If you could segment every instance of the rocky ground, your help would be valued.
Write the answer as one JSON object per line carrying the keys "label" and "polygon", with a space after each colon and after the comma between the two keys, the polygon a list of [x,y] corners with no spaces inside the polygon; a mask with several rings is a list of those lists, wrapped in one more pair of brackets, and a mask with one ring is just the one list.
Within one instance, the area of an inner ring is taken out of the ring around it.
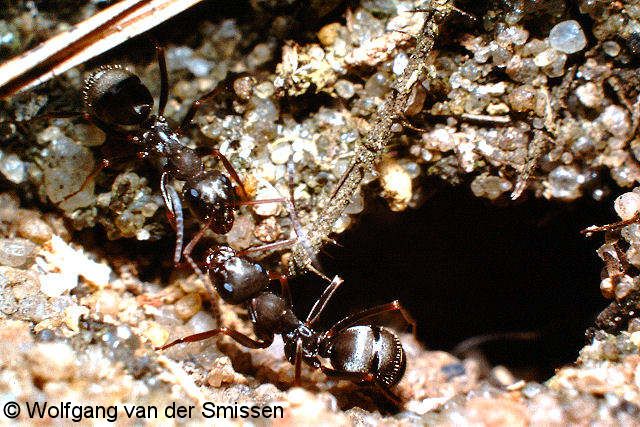
{"label": "rocky ground", "polygon": [[[78,120],[27,121],[41,112],[81,107],[82,80],[103,63],[120,62],[139,73],[155,95],[159,92],[156,63],[147,58],[120,54],[101,57],[29,93],[4,101],[0,114],[0,171],[6,191],[0,195],[0,407],[11,401],[73,402],[78,405],[119,405],[119,421],[126,423],[123,405],[153,405],[163,411],[173,403],[198,407],[191,420],[200,420],[203,404],[282,404],[285,416],[273,424],[324,422],[334,424],[479,424],[500,425],[635,424],[640,417],[640,328],[636,313],[640,298],[640,225],[635,223],[607,233],[600,253],[606,267],[601,289],[613,304],[600,315],[578,360],[542,384],[521,381],[503,367],[487,368],[474,358],[460,360],[444,352],[428,351],[408,334],[402,337],[408,357],[408,371],[395,391],[403,398],[402,408],[394,408],[377,394],[305,369],[302,387],[291,389],[292,367],[283,358],[282,342],[262,351],[249,351],[226,339],[177,346],[162,353],[152,349],[173,339],[222,324],[250,332],[245,312],[212,302],[200,280],[186,269],[173,270],[168,256],[174,233],[166,220],[156,170],[143,162],[125,162],[102,174],[77,195],[65,201],[112,148],[102,131]],[[456,5],[477,17],[458,14],[446,25],[404,112],[382,158],[332,229],[338,234],[356,221],[368,198],[384,197],[393,211],[416,208],[424,202],[429,178],[436,176],[453,185],[469,185],[476,196],[500,202],[533,196],[569,202],[586,196],[597,200],[640,181],[637,131],[640,115],[636,62],[640,51],[640,2],[504,0],[479,5],[461,1]],[[217,146],[239,171],[251,196],[260,199],[287,194],[285,162],[292,156],[295,166],[295,197],[304,226],[317,219],[394,82],[404,70],[426,16],[408,10],[437,4],[394,0],[370,0],[344,6],[340,1],[302,8],[296,2],[254,1],[252,12],[262,19],[243,19],[225,15],[200,23],[195,35],[167,37],[167,59],[172,87],[166,116],[179,122],[193,99],[215,86],[229,71],[251,73],[250,85],[237,84],[229,99],[212,102],[198,117],[185,142],[204,151]],[[68,1],[55,11],[28,1],[5,7],[0,20],[0,54],[6,59],[95,11],[100,2]],[[207,239],[241,248],[294,235],[288,213],[276,204],[241,210],[230,234]],[[640,192],[633,191],[616,200],[615,208],[622,219],[634,219],[640,208]],[[285,251],[263,259],[270,268],[283,268],[289,255]],[[322,23],[303,27],[309,13]],[[207,156],[207,167],[221,167]]]}

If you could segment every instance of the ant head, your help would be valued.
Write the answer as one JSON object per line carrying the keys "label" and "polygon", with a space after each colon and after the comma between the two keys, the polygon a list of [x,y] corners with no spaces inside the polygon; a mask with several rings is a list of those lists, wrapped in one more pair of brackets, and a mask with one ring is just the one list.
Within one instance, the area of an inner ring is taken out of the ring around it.
{"label": "ant head", "polygon": [[148,89],[136,75],[118,65],[103,67],[96,71],[86,80],[84,90],[84,101],[87,111],[100,123],[119,129],[140,125],[149,117],[153,104],[153,99]]}

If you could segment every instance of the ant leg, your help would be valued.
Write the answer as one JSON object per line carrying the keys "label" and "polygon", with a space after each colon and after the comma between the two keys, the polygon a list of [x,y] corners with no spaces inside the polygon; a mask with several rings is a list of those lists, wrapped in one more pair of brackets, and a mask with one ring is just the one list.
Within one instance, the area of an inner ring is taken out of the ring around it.
{"label": "ant leg", "polygon": [[105,123],[100,123],[99,126],[88,112],[80,111],[60,111],[58,112],[53,112],[47,113],[33,117],[29,119],[20,121],[16,121],[15,124],[24,128],[24,125],[34,122],[38,120],[47,120],[59,118],[65,118],[80,117],[84,120],[100,128],[103,132],[107,133],[112,132],[117,132],[113,127],[108,125]]}
{"label": "ant leg", "polygon": [[274,249],[279,249],[279,248],[293,245],[298,239],[295,238],[279,241],[273,243],[256,246],[252,246],[237,252],[237,256],[243,256],[248,254],[252,252],[266,251]]}
{"label": "ant leg", "polygon": [[301,382],[300,380],[301,376],[302,349],[302,341],[299,337],[296,343],[296,352],[294,362],[294,377],[293,386],[299,386]]}
{"label": "ant leg", "polygon": [[398,311],[410,327],[414,336],[416,335],[416,322],[408,312],[401,306],[400,302],[396,300],[392,302],[373,307],[348,316],[334,324],[325,334],[328,338],[329,337],[341,330],[354,325],[366,319],[388,312]]}
{"label": "ant leg", "polygon": [[206,102],[225,92],[234,93],[233,87],[233,83],[235,80],[244,76],[248,76],[250,74],[242,72],[244,73],[232,73],[220,82],[209,92],[205,94],[193,102],[178,129],[177,132],[181,134],[192,121],[200,107]]}
{"label": "ant leg", "polygon": [[279,203],[288,201],[284,198],[276,198],[274,199],[269,199],[251,200],[247,200],[235,202],[234,205],[240,207],[238,206],[243,206],[256,205],[262,204]]}
{"label": "ant leg", "polygon": [[161,87],[158,110],[158,116],[163,116],[166,105],[168,98],[168,90],[169,85],[168,80],[168,76],[165,53],[165,49],[155,41],[153,41],[156,50],[159,68],[160,69]]}
{"label": "ant leg", "polygon": [[[65,202],[85,189],[89,182],[95,179],[98,174],[103,170],[111,167],[114,162],[129,159],[129,156],[122,156],[120,157],[115,157],[110,159],[104,158],[101,159],[97,168],[89,175],[85,179],[79,188],[79,189],[71,193],[64,197],[61,201],[56,204],[59,205]],[[148,156],[148,152],[138,152],[136,156],[140,159],[144,159]]]}
{"label": "ant leg", "polygon": [[191,256],[193,250],[197,244],[202,238],[206,232],[210,225],[212,220],[208,221],[189,242],[182,253],[184,257],[196,273],[204,282],[210,295],[215,296],[216,294],[215,290],[212,283],[210,281],[208,276],[203,273]]}
{"label": "ant leg", "polygon": [[29,132],[29,128],[28,125],[34,122],[41,120],[48,120],[58,118],[64,118],[81,117],[88,122],[92,122],[89,114],[85,112],[77,111],[60,111],[58,112],[54,112],[46,113],[32,117],[26,120],[12,121],[21,132],[25,133],[25,134]]}
{"label": "ant leg", "polygon": [[324,366],[320,366],[321,370],[327,377],[342,380],[350,381],[358,384],[372,385],[378,389],[386,398],[396,406],[401,406],[401,399],[387,388],[379,383],[376,379],[374,374],[357,372],[349,372],[337,370]]}
{"label": "ant leg", "polygon": [[177,344],[184,343],[201,341],[215,336],[221,334],[228,336],[238,343],[248,348],[256,349],[260,349],[269,347],[273,340],[255,340],[235,330],[223,327],[183,337],[162,346],[154,348],[156,350],[164,350]]}
{"label": "ant leg", "polygon": [[307,317],[304,323],[310,327],[316,322],[331,298],[335,292],[344,281],[343,279],[336,275],[329,285],[325,289],[312,308]]}
{"label": "ant leg", "polygon": [[241,200],[244,202],[248,201],[249,199],[248,195],[241,180],[240,179],[238,173],[228,159],[217,149],[212,149],[212,155],[222,162],[224,167],[239,187],[241,194]]}
{"label": "ant leg", "polygon": [[183,249],[184,235],[184,223],[183,210],[180,198],[175,188],[167,183],[168,173],[164,171],[161,177],[161,191],[166,207],[168,210],[168,216],[176,231],[176,241],[173,260],[176,265],[180,262]]}
{"label": "ant leg", "polygon": [[16,123],[29,123],[33,122],[37,120],[47,120],[57,118],[69,118],[79,116],[88,121],[91,121],[90,116],[88,113],[77,111],[62,111],[58,112],[53,112],[47,113],[40,115],[38,115],[26,120],[19,121]]}
{"label": "ant leg", "polygon": [[191,256],[191,253],[198,242],[199,242],[206,232],[210,225],[212,220],[209,220],[191,240],[184,249],[183,255],[187,262],[203,282],[207,291],[209,294],[211,299],[214,304],[213,309],[215,317],[219,319],[220,313],[220,309],[219,305],[220,299],[208,274],[205,275]]}
{"label": "ant leg", "polygon": [[222,93],[224,88],[226,88],[228,82],[225,81],[228,79],[225,79],[209,92],[202,96],[200,98],[193,102],[182,121],[177,131],[180,134],[182,134],[186,128],[191,122],[195,116],[202,104]]}
{"label": "ant leg", "polygon": [[92,173],[88,175],[77,190],[65,196],[61,201],[56,204],[59,205],[67,201],[78,194],[84,190],[89,183],[94,180],[99,173],[103,170],[108,168],[112,166],[112,161],[108,159],[104,158],[100,160],[98,167],[92,172]]}
{"label": "ant leg", "polygon": [[580,231],[580,233],[589,236],[596,232],[610,231],[619,229],[624,227],[635,223],[640,222],[640,213],[636,213],[632,218],[601,226],[592,226]]}

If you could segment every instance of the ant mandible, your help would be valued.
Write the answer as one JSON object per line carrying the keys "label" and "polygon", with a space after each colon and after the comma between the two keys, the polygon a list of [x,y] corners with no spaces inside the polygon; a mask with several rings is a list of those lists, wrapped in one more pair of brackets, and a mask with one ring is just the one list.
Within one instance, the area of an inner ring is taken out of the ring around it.
{"label": "ant mandible", "polygon": [[[335,276],[314,305],[304,321],[300,320],[293,312],[289,288],[286,277],[266,271],[260,264],[244,257],[248,250],[238,252],[228,246],[220,245],[207,251],[203,266],[213,287],[207,289],[211,293],[215,292],[226,302],[233,305],[243,305],[248,309],[256,338],[252,338],[235,330],[223,327],[183,337],[156,349],[163,350],[180,343],[194,342],[220,335],[227,335],[243,346],[253,349],[269,348],[277,334],[282,336],[286,358],[294,367],[294,384],[300,384],[301,362],[321,371],[329,377],[377,387],[393,404],[399,405],[400,400],[390,389],[402,379],[406,368],[406,355],[399,338],[390,330],[374,324],[366,324],[366,320],[386,312],[399,311],[415,333],[415,323],[399,302],[395,301],[363,310],[342,319],[325,331],[316,330],[316,324],[329,301],[343,281],[340,277]],[[272,280],[280,280],[280,292],[276,293],[269,288]],[[328,358],[331,367],[323,365],[319,358]]]}
{"label": "ant mandible", "polygon": [[[220,160],[231,178],[216,170],[205,170],[203,162],[194,149],[183,144],[179,137],[190,123],[201,105],[229,88],[230,77],[226,79],[205,95],[193,102],[177,130],[172,129],[163,115],[168,98],[168,77],[164,49],[156,44],[161,80],[161,89],[157,115],[151,114],[154,101],[150,92],[137,75],[118,65],[101,67],[86,80],[84,90],[85,118],[111,136],[141,147],[137,154],[138,158],[148,158],[162,170],[160,187],[169,218],[176,230],[176,243],[174,253],[174,263],[178,264],[181,260],[184,234],[182,199],[186,202],[187,207],[203,226],[203,230],[209,229],[218,234],[225,234],[230,231],[234,222],[234,210],[241,205],[281,202],[285,199],[250,200],[238,174],[225,156],[214,148],[211,153]],[[80,192],[99,171],[112,165],[110,160],[102,159],[97,170],[88,176],[78,190],[67,196],[65,200]],[[168,179],[184,181],[181,198]],[[236,196],[231,180],[235,181],[240,198]]]}

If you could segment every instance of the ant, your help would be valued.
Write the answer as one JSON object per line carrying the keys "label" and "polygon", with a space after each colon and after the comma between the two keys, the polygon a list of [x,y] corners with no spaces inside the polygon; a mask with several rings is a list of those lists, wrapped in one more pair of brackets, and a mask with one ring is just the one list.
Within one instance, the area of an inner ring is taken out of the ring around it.
{"label": "ant", "polygon": [[[400,381],[406,369],[406,355],[399,338],[389,330],[374,324],[362,324],[365,320],[386,312],[399,311],[415,333],[415,322],[397,300],[392,302],[367,309],[343,318],[325,331],[320,331],[315,328],[317,322],[332,296],[344,281],[336,275],[314,305],[304,321],[300,320],[293,312],[290,292],[286,276],[269,272],[258,263],[243,256],[256,248],[240,251],[221,245],[207,250],[203,264],[212,288],[207,288],[211,295],[215,292],[226,302],[233,305],[243,305],[248,309],[256,337],[252,338],[235,330],[223,327],[183,337],[156,349],[164,350],[180,343],[194,342],[225,334],[246,348],[261,349],[269,347],[277,334],[282,336],[286,358],[294,367],[294,385],[300,383],[302,361],[316,369],[320,369],[328,377],[347,380],[365,385],[372,385],[379,389],[387,399],[399,406],[400,399],[389,389]],[[280,292],[274,292],[269,286],[274,279],[280,281]],[[331,367],[323,365],[319,358],[328,358]]]}
{"label": "ant", "polygon": [[[85,112],[80,114],[87,120],[93,123],[111,137],[127,142],[140,149],[137,154],[138,159],[149,159],[161,170],[160,189],[170,220],[176,231],[176,242],[173,260],[176,265],[181,261],[184,235],[183,199],[192,214],[204,226],[203,230],[210,229],[217,234],[227,234],[232,227],[235,219],[234,210],[242,205],[283,202],[283,199],[250,200],[241,180],[229,160],[215,148],[211,152],[223,165],[229,176],[215,170],[205,170],[204,163],[195,150],[182,143],[179,137],[191,122],[201,105],[229,88],[231,81],[240,78],[241,74],[235,74],[224,80],[212,90],[193,102],[178,128],[174,130],[163,115],[168,99],[168,75],[164,49],[156,44],[156,48],[161,80],[161,88],[157,115],[151,114],[154,102],[151,93],[137,75],[119,65],[103,66],[88,77],[84,86],[84,100]],[[81,192],[100,170],[110,167],[112,160],[102,159],[97,169],[87,177],[78,190],[66,196],[63,201]],[[168,180],[184,181],[181,197]],[[238,195],[231,182],[235,182]]]}

